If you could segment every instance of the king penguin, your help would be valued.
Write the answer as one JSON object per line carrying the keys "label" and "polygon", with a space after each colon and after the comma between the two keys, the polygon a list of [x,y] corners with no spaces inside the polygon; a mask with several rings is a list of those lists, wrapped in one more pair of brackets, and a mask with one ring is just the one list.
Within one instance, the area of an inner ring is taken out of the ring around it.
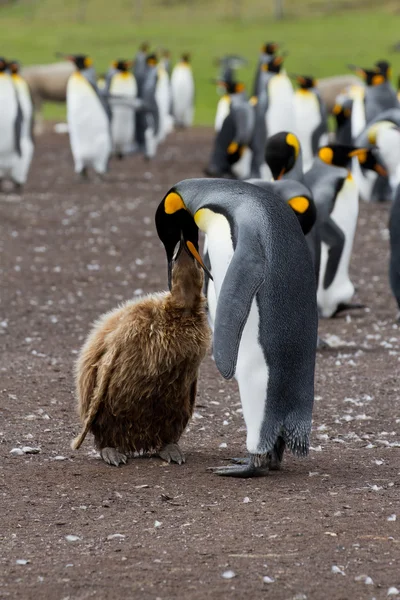
{"label": "king penguin", "polygon": [[338,143],[350,145],[352,143],[351,122],[351,118],[353,102],[353,99],[346,94],[340,94],[336,99],[335,104],[332,111],[336,121],[335,142]]}
{"label": "king penguin", "polygon": [[94,72],[91,59],[85,55],[69,55],[68,57],[75,65],[77,70],[69,77],[67,85],[67,116],[72,154],[74,159],[75,167],[75,172],[83,178],[87,176],[87,167],[92,167],[99,176],[107,172],[109,159],[112,147],[110,126],[111,114],[108,104],[100,95],[96,85]]}
{"label": "king penguin", "polygon": [[192,70],[190,62],[190,54],[183,54],[180,61],[174,67],[172,71],[171,78],[172,112],[176,127],[189,127],[193,124],[194,111],[195,89],[195,84]]}
{"label": "king penguin", "polygon": [[391,209],[389,223],[390,245],[389,279],[392,292],[396,300],[399,309],[400,311],[400,185],[398,185],[394,197],[394,201]]}
{"label": "king penguin", "polygon": [[16,188],[20,188],[25,181],[19,175],[19,166],[22,160],[21,137],[22,132],[23,116],[18,97],[18,93],[13,81],[12,77],[7,70],[8,66],[7,62],[4,58],[0,58],[0,103],[1,107],[0,116],[0,184],[5,179],[12,179]]}
{"label": "king penguin", "polygon": [[311,167],[314,157],[317,153],[319,147],[328,143],[328,134],[327,111],[317,88],[317,82],[313,77],[307,76],[297,75],[296,80],[299,86],[295,92],[293,101],[294,107],[295,127],[294,131],[299,139],[302,149],[304,170],[306,171]]}
{"label": "king penguin", "polygon": [[171,105],[172,99],[171,94],[170,77],[166,68],[163,60],[160,60],[157,66],[157,79],[155,93],[155,97],[158,108],[159,120],[157,139],[157,142],[160,143],[164,141],[169,133],[171,133],[173,129],[173,119],[171,115]]}
{"label": "king penguin", "polygon": [[137,96],[137,86],[135,78],[129,70],[131,65],[130,61],[124,60],[118,60],[113,62],[110,72],[110,76],[105,78],[108,82],[107,89],[109,102],[111,110],[111,133],[113,148],[113,152],[120,160],[131,151],[135,127],[135,104]]}
{"label": "king penguin", "polygon": [[141,108],[137,111],[136,122],[136,140],[139,150],[143,152],[146,159],[152,159],[156,154],[159,136],[159,109],[156,97],[156,91],[158,79],[157,56],[154,54],[149,54],[146,59],[146,67],[140,88],[141,92],[140,99],[142,103]]}
{"label": "king penguin", "polygon": [[238,477],[251,477],[265,474],[269,467],[279,469],[285,447],[300,456],[308,453],[314,392],[314,377],[317,331],[317,315],[313,266],[300,225],[293,211],[273,189],[266,190],[245,182],[203,179],[184,180],[171,188],[161,202],[156,213],[156,229],[166,251],[170,273],[174,250],[182,235],[189,250],[198,258],[198,229],[207,235],[208,251],[217,300],[213,337],[214,354],[216,365],[223,378],[237,378],[247,431],[247,447],[250,457],[244,464],[213,468],[215,474]]}
{"label": "king penguin", "polygon": [[274,59],[279,48],[279,45],[275,42],[266,42],[261,48],[256,70],[253,87],[253,96],[259,96],[261,92],[261,85],[260,81],[261,77],[262,66],[269,63]]}

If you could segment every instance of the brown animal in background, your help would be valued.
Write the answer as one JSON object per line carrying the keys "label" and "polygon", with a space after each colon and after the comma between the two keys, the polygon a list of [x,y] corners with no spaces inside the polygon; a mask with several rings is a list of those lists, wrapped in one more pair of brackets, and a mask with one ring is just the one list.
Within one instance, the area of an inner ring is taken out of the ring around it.
{"label": "brown animal in background", "polygon": [[127,301],[123,306],[103,315],[96,323],[81,351],[76,367],[76,379],[80,417],[83,422],[83,431],[72,443],[73,450],[79,448],[89,430],[94,434],[95,444],[105,462],[116,466],[127,461],[127,456],[135,452],[157,453],[162,459],[180,464],[186,460],[177,444],[193,412],[195,400],[199,367],[210,345],[210,333],[205,310],[205,299],[202,293],[203,272],[182,246],[173,266],[171,292],[152,294],[140,300]]}
{"label": "brown animal in background", "polygon": [[326,106],[329,113],[331,114],[335,105],[337,96],[345,90],[353,85],[363,85],[361,79],[353,75],[348,75],[341,75],[323,78],[322,78],[317,81],[317,88],[320,93],[322,99]]}

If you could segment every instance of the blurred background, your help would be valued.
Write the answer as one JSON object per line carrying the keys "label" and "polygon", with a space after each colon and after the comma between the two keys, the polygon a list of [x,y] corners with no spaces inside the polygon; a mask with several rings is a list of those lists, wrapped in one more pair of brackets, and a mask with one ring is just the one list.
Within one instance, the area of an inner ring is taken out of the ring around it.
{"label": "blurred background", "polygon": [[[215,116],[216,91],[210,80],[217,75],[216,58],[228,53],[240,54],[248,59],[248,65],[239,71],[240,78],[248,85],[252,81],[261,44],[271,40],[280,43],[287,56],[285,63],[288,71],[309,73],[318,78],[348,72],[346,65],[350,62],[366,66],[386,57],[392,64],[395,77],[400,73],[400,2],[396,0],[383,0],[379,2],[375,0],[112,0],[0,0],[0,15],[2,26],[2,54],[20,60],[23,66],[56,62],[56,52],[89,54],[93,59],[97,73],[106,72],[112,60],[119,58],[132,59],[142,41],[148,41],[154,50],[165,48],[170,50],[173,64],[183,52],[190,52],[196,84],[196,104],[195,125],[211,125]],[[49,119],[62,119],[65,115],[65,105],[46,104],[44,116]]]}

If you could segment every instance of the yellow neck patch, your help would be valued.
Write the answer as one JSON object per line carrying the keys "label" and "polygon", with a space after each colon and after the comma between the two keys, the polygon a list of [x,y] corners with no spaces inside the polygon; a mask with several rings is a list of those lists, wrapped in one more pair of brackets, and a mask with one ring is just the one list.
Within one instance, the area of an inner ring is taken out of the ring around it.
{"label": "yellow neck patch", "polygon": [[173,214],[181,209],[186,209],[183,201],[179,194],[175,192],[171,192],[164,200],[164,209],[166,214]]}
{"label": "yellow neck patch", "polygon": [[334,154],[332,149],[327,147],[324,147],[319,150],[318,155],[321,160],[327,164],[332,164],[333,156]]}
{"label": "yellow neck patch", "polygon": [[194,218],[196,225],[205,233],[217,215],[211,210],[207,208],[202,208],[204,209],[200,209],[195,213]]}
{"label": "yellow neck patch", "polygon": [[308,208],[309,206],[309,200],[303,196],[298,196],[289,200],[288,204],[290,205],[293,210],[297,213],[303,214]]}

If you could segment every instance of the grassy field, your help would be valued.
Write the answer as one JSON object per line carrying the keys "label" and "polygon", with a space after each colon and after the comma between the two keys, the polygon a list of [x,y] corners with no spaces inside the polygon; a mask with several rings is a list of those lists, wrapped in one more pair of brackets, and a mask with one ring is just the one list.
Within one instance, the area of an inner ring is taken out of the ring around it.
{"label": "grassy field", "polygon": [[[249,65],[239,73],[247,85],[251,83],[260,45],[266,41],[273,40],[282,43],[288,54],[286,65],[288,71],[306,73],[319,77],[346,72],[346,64],[352,62],[367,66],[379,59],[386,57],[392,62],[395,74],[400,73],[400,53],[390,53],[390,47],[400,39],[399,19],[392,4],[383,2],[380,9],[346,10],[325,10],[338,4],[325,0],[316,0],[312,3],[295,0],[287,0],[288,19],[277,22],[273,20],[271,3],[252,1],[234,2],[226,0],[179,3],[169,0],[170,8],[163,6],[155,7],[155,2],[124,0],[88,0],[80,13],[78,0],[66,2],[58,0],[28,0],[0,9],[2,29],[2,52],[6,57],[18,58],[25,64],[54,62],[56,51],[88,53],[92,56],[99,74],[106,70],[111,60],[121,57],[132,58],[140,41],[149,40],[154,47],[170,48],[174,59],[183,51],[191,51],[197,87],[196,124],[211,124],[214,115],[216,100],[215,88],[209,80],[217,74],[213,59],[225,53],[238,53],[249,59]],[[46,116],[50,118],[63,118],[64,107],[47,105]],[[363,6],[372,6],[367,0]]]}

